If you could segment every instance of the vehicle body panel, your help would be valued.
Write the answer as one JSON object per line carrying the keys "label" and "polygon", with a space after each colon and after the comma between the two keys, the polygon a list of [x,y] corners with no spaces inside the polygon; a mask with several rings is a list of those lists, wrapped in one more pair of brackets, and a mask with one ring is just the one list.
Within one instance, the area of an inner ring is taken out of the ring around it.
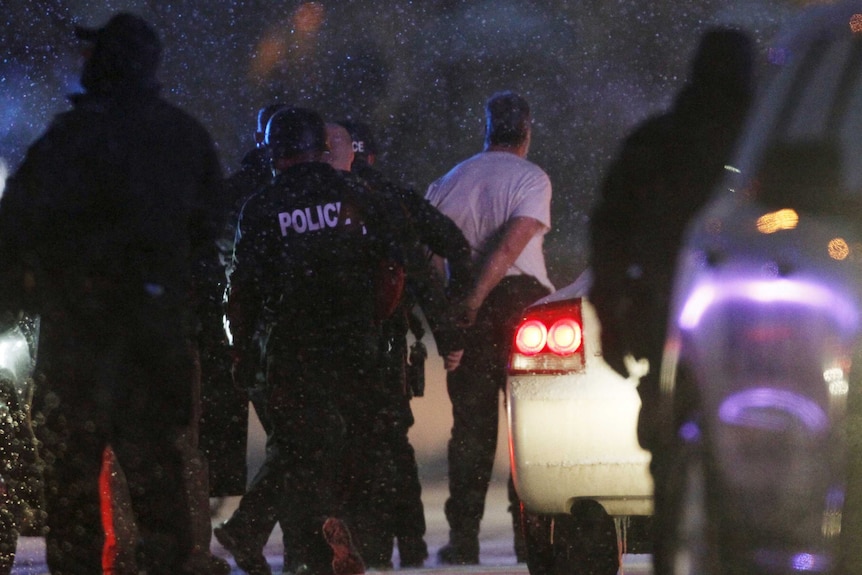
{"label": "vehicle body panel", "polygon": [[593,499],[601,503],[611,515],[649,515],[652,507],[652,482],[648,467],[651,456],[638,445],[636,430],[640,401],[636,389],[638,378],[623,379],[606,364],[601,356],[598,319],[586,296],[590,278],[588,272],[574,283],[537,302],[534,307],[545,303],[581,298],[585,355],[583,371],[560,374],[525,374],[509,375],[507,385],[507,405],[510,437],[509,441],[511,469],[517,492],[528,511],[546,514],[569,513],[575,499]]}

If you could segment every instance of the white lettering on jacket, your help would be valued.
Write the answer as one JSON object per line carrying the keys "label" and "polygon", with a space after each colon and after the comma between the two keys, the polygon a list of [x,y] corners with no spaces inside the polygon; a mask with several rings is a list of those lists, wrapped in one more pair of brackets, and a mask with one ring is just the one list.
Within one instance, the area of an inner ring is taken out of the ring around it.
{"label": "white lettering on jacket", "polygon": [[[336,228],[339,224],[339,216],[342,202],[335,202],[294,210],[290,212],[282,212],[278,214],[279,226],[283,237],[291,227],[296,233],[304,233],[308,231],[316,231],[325,228]],[[349,220],[342,223],[349,226]]]}

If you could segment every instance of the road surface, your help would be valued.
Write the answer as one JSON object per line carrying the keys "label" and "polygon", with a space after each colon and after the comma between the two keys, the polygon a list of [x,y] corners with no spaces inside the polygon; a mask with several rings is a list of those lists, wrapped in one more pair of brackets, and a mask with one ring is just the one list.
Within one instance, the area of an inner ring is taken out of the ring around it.
{"label": "road surface", "polygon": [[[447,542],[448,530],[443,510],[447,494],[445,453],[451,422],[451,407],[446,393],[444,372],[432,338],[426,338],[430,356],[426,364],[426,396],[412,401],[416,422],[409,435],[417,453],[428,531],[426,537],[430,555],[423,569],[404,570],[404,572],[419,575],[465,574],[524,575],[528,573],[525,565],[516,563],[512,541],[512,527],[506,492],[508,464],[506,420],[501,398],[500,438],[492,483],[486,504],[486,514],[481,527],[480,544],[480,565],[468,567],[446,567],[437,565],[436,552]],[[12,575],[41,575],[47,572],[44,557],[44,541],[40,538],[21,538]],[[250,476],[262,460],[264,437],[258,421],[252,417],[249,432],[249,460]],[[629,575],[649,575],[651,571],[649,557],[644,555],[625,555],[622,573]],[[266,548],[268,560],[276,574],[280,573],[283,562],[280,530],[276,529],[270,538]],[[227,518],[236,506],[238,498],[227,498],[213,518],[213,525]],[[215,554],[227,558],[234,566],[233,574],[241,574],[230,557],[213,538],[212,549]],[[398,567],[397,553],[392,562]]]}
{"label": "road surface", "polygon": [[[427,560],[425,568],[402,570],[413,575],[524,575],[528,573],[525,565],[516,563],[512,545],[511,520],[507,510],[507,502],[505,481],[497,481],[491,490],[487,502],[487,513],[482,525],[480,566],[458,567],[438,566],[435,552],[447,542],[448,528],[442,511],[446,495],[446,483],[440,482],[425,486],[423,493],[428,527],[427,540],[431,557]],[[41,575],[47,573],[44,558],[44,541],[40,538],[21,538],[13,575]],[[275,574],[279,574],[283,563],[280,530],[275,529],[266,547],[266,554]],[[649,555],[625,555],[622,573],[629,575],[650,575]],[[236,505],[236,498],[228,498],[214,518],[214,524],[227,517]],[[228,559],[234,568],[232,574],[244,573],[236,568],[229,554],[213,539],[212,550],[215,554]],[[393,561],[397,569],[398,558],[396,553]]]}

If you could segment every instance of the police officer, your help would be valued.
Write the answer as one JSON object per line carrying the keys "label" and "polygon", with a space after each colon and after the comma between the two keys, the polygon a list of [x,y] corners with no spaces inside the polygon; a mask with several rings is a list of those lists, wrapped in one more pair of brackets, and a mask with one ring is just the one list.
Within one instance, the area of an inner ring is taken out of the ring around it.
{"label": "police officer", "polygon": [[[274,114],[288,105],[274,102],[260,108],[256,115],[256,126],[253,135],[255,146],[242,157],[240,168],[227,179],[227,192],[233,203],[232,218],[228,221],[232,233],[235,228],[237,216],[247,198],[271,181],[273,176],[270,154],[265,144],[265,132],[267,124]],[[233,233],[230,237],[232,249]]]}
{"label": "police officer", "polygon": [[[407,274],[407,298],[403,303],[411,310],[413,304],[419,304],[433,333],[438,352],[443,358],[446,371],[457,369],[463,350],[463,331],[454,324],[450,312],[450,302],[458,302],[466,296],[472,286],[475,272],[470,255],[470,247],[463,233],[453,220],[444,214],[418,193],[392,182],[376,167],[377,147],[370,127],[365,123],[353,121],[340,122],[351,135],[354,157],[350,170],[373,190],[382,196],[394,220],[398,243],[402,246]],[[429,252],[446,259],[445,291],[440,290],[441,283],[428,264]],[[411,332],[416,325],[411,322]]]}
{"label": "police officer", "polygon": [[[257,375],[235,387],[231,380],[228,344],[223,328],[213,333],[202,333],[201,342],[202,415],[200,425],[200,448],[207,456],[209,468],[210,497],[221,497],[243,495],[247,482],[247,433],[250,401],[264,430],[268,435],[270,428],[265,409],[265,387]],[[218,242],[223,265],[228,268],[233,252],[237,217],[245,200],[271,181],[273,176],[269,153],[264,144],[265,126],[274,113],[285,106],[281,104],[273,103],[260,108],[256,115],[256,127],[253,135],[255,146],[242,157],[241,167],[226,180],[226,188],[230,209],[223,235]],[[221,274],[218,285],[213,286],[212,292],[222,298],[226,287],[226,274]],[[215,313],[218,317],[209,324],[221,327],[223,310],[220,299]]]}
{"label": "police officer", "polygon": [[[217,539],[234,555],[239,566],[250,573],[269,573],[262,550],[272,527],[271,519],[256,515],[261,506],[276,505],[292,558],[285,571],[304,569],[325,575],[362,572],[362,561],[352,544],[346,524],[341,519],[343,498],[348,482],[362,471],[367,429],[375,427],[369,406],[378,402],[373,376],[379,345],[380,302],[375,298],[377,273],[392,244],[386,221],[372,196],[348,182],[320,158],[326,149],[325,126],[317,112],[302,108],[289,108],[276,113],[267,125],[266,138],[276,174],[274,181],[248,200],[240,214],[228,302],[228,313],[234,338],[234,373],[239,379],[257,366],[254,334],[261,320],[266,330],[266,379],[271,391],[267,404],[273,428],[274,445],[268,450],[264,466],[230,520],[215,530]],[[266,482],[277,482],[278,501],[260,501],[271,489]]]}
{"label": "police officer", "polygon": [[[426,527],[415,453],[407,434],[414,421],[410,403],[411,397],[423,395],[425,347],[422,341],[424,330],[421,319],[413,312],[418,304],[431,327],[439,354],[443,357],[447,371],[456,368],[464,346],[462,330],[456,325],[449,301],[461,298],[473,279],[469,244],[456,224],[414,191],[394,184],[374,167],[377,150],[370,127],[361,122],[345,121],[341,124],[350,136],[347,145],[353,159],[341,169],[349,169],[382,198],[397,233],[396,238],[405,256],[406,289],[397,309],[382,325],[384,334],[381,373],[381,382],[389,391],[380,409],[392,414],[393,427],[387,437],[396,471],[396,482],[380,505],[370,513],[359,514],[360,521],[367,523],[378,517],[379,524],[368,531],[363,529],[359,537],[364,558],[369,565],[381,568],[391,564],[394,537],[397,541],[401,567],[421,567],[428,556],[427,545],[424,539]],[[449,292],[444,291],[442,281],[433,273],[428,256],[429,251],[448,260],[450,267]],[[335,148],[342,140],[333,126],[330,136],[332,155],[340,155]],[[408,328],[416,340],[408,353],[407,339]]]}

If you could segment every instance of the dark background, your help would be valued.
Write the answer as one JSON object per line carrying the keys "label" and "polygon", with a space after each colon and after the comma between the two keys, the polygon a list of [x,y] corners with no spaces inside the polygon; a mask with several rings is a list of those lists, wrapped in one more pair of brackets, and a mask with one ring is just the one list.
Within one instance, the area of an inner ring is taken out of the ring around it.
{"label": "dark background", "polygon": [[236,169],[244,152],[251,147],[256,109],[272,100],[315,107],[328,119],[352,118],[373,124],[382,152],[379,165],[387,174],[423,192],[427,185],[462,159],[482,149],[483,103],[494,90],[513,89],[527,97],[533,108],[534,132],[530,158],[549,173],[554,187],[553,228],[546,240],[549,271],[558,288],[571,282],[586,265],[585,227],[605,169],[625,134],[640,120],[667,107],[686,78],[688,63],[701,33],[712,24],[736,25],[751,32],[758,44],[764,69],[770,37],[806,2],[785,0],[668,0],[657,2],[638,0],[486,0],[294,1],[238,0],[106,1],[0,0],[0,161],[11,171],[19,164],[28,144],[44,130],[53,114],[68,107],[64,95],[77,90],[80,46],[71,33],[74,25],[100,26],[115,10],[129,10],[144,16],[158,29],[166,46],[161,75],[165,97],[196,115],[211,132],[219,148],[226,174]]}

